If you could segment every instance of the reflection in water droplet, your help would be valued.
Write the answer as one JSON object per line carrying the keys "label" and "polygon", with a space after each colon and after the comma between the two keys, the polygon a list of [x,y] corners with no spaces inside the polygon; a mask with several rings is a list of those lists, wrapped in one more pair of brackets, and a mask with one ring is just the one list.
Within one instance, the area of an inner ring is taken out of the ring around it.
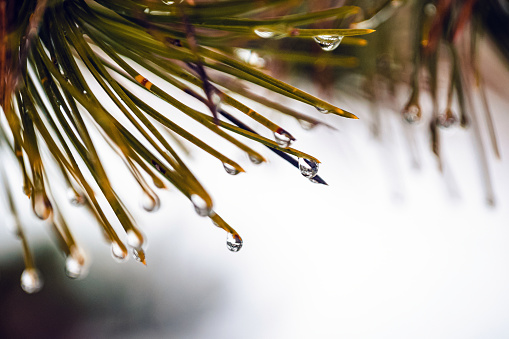
{"label": "reflection in water droplet", "polygon": [[257,165],[262,163],[263,161],[263,159],[256,155],[250,154],[249,155],[249,159],[253,164]]}
{"label": "reflection in water droplet", "polygon": [[272,38],[276,36],[276,32],[267,28],[258,28],[254,30],[255,34],[262,38],[268,39],[266,38]]}
{"label": "reflection in water droplet", "polygon": [[33,198],[32,196],[33,201],[32,203],[34,212],[39,219],[46,220],[50,215],[52,211],[52,207],[50,202],[46,196],[41,192],[35,192]]}
{"label": "reflection in water droplet", "polygon": [[307,178],[313,178],[318,173],[319,165],[318,163],[313,160],[301,158],[299,158],[298,162],[300,171],[303,176]]}
{"label": "reflection in water droplet", "polygon": [[70,203],[75,206],[82,206],[84,205],[86,201],[85,196],[81,193],[76,192],[73,188],[68,188],[67,193],[67,197]]}
{"label": "reflection in water droplet", "polygon": [[321,35],[314,37],[314,39],[318,44],[322,50],[327,51],[332,51],[336,49],[340,44],[344,36]]}
{"label": "reflection in water droplet", "polygon": [[230,234],[232,233],[227,233],[227,239],[226,244],[228,249],[233,252],[237,252],[242,248],[243,244],[243,242],[241,238],[238,234],[234,235]]}
{"label": "reflection in water droplet", "polygon": [[156,195],[151,195],[144,193],[141,198],[141,204],[142,208],[146,210],[148,212],[154,212],[158,210],[160,206],[160,200],[158,196]]}
{"label": "reflection in water droplet", "polygon": [[142,262],[140,263],[146,264],[145,258],[146,259],[144,250],[142,249],[133,249],[133,258],[138,262]]}
{"label": "reflection in water droplet", "polygon": [[409,123],[413,123],[418,122],[421,118],[421,111],[419,106],[415,104],[409,104],[403,109],[402,114],[403,118]]}
{"label": "reflection in water droplet", "polygon": [[236,168],[229,164],[225,163],[223,163],[223,166],[226,172],[231,175],[236,175],[240,172]]}
{"label": "reflection in water droplet", "polygon": [[134,248],[137,249],[141,248],[143,246],[144,242],[143,236],[137,232],[131,229],[126,232],[127,234],[127,243],[129,246]]}
{"label": "reflection in water droplet", "polygon": [[27,293],[31,294],[40,291],[43,286],[43,282],[39,272],[37,269],[33,268],[28,268],[23,271],[23,272],[21,276],[21,286],[23,290]]}
{"label": "reflection in water droplet", "polygon": [[205,201],[202,197],[197,194],[192,194],[190,198],[194,206],[195,210],[197,214],[203,217],[209,216],[212,210],[212,209],[208,207]]}
{"label": "reflection in water droplet", "polygon": [[329,110],[325,108],[317,106],[314,107],[321,113],[324,113],[325,114],[329,112]]}
{"label": "reflection in water droplet", "polygon": [[458,120],[452,111],[453,110],[447,109],[444,113],[438,116],[437,121],[438,126],[442,127],[443,128],[448,128],[454,125],[458,122]]}
{"label": "reflection in water droplet", "polygon": [[84,255],[80,248],[76,248],[74,245],[71,249],[71,254],[68,255],[65,262],[65,271],[67,276],[74,279],[81,278],[85,276],[87,272],[85,265],[86,260]]}
{"label": "reflection in water droplet", "polygon": [[310,130],[316,127],[316,123],[311,122],[306,120],[300,119],[298,121],[301,126],[304,130]]}
{"label": "reflection in water droplet", "polygon": [[283,148],[286,148],[290,146],[292,142],[291,136],[288,133],[284,132],[281,133],[275,132],[274,133],[275,140],[278,145]]}
{"label": "reflection in water droplet", "polygon": [[113,258],[119,261],[125,261],[128,259],[127,252],[124,251],[117,242],[112,242],[111,245],[111,249]]}

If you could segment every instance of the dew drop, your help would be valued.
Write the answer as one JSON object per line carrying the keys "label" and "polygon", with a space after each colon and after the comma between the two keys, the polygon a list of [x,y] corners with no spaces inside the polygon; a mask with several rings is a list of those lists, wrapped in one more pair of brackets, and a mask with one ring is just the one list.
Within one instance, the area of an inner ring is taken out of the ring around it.
{"label": "dew drop", "polygon": [[43,286],[43,282],[39,272],[37,269],[33,268],[26,268],[21,275],[21,286],[23,290],[27,293],[31,294],[40,291]]}
{"label": "dew drop", "polygon": [[223,166],[226,172],[231,175],[236,175],[240,172],[236,168],[229,164],[225,163],[223,163]]}
{"label": "dew drop", "polygon": [[196,213],[200,216],[204,217],[209,216],[212,211],[212,209],[208,207],[204,199],[197,194],[192,194],[190,198],[192,203],[193,203]]}
{"label": "dew drop", "polygon": [[292,139],[290,135],[286,132],[278,133],[280,132],[274,132],[274,134],[275,140],[278,145],[283,148],[286,148],[290,146],[292,142]]}
{"label": "dew drop", "polygon": [[336,49],[340,44],[344,36],[321,35],[314,37],[314,39],[318,44],[322,50],[327,51],[332,51]]}
{"label": "dew drop", "polygon": [[239,252],[243,245],[243,242],[241,238],[238,234],[234,235],[230,233],[227,233],[227,239],[226,244],[228,249],[233,252]]}
{"label": "dew drop", "polygon": [[149,14],[151,11],[148,7],[144,9],[144,13]]}
{"label": "dew drop", "polygon": [[124,251],[117,242],[112,242],[111,245],[111,249],[113,258],[119,261],[126,261],[128,258],[127,252]]}
{"label": "dew drop", "polygon": [[138,262],[140,262],[146,265],[145,257],[145,253],[144,250],[140,249],[133,249],[133,258]]}
{"label": "dew drop", "polygon": [[325,114],[329,113],[329,110],[325,108],[317,106],[314,107],[316,108],[318,112]]}
{"label": "dew drop", "polygon": [[437,117],[437,125],[443,128],[448,128],[456,124],[458,121],[453,112],[449,109],[447,111]]}
{"label": "dew drop", "polygon": [[85,196],[81,193],[79,193],[72,188],[68,188],[67,193],[67,197],[70,203],[75,206],[82,206],[85,204],[86,200]]}
{"label": "dew drop", "polygon": [[298,161],[299,167],[299,169],[302,175],[307,178],[311,178],[315,177],[318,172],[319,166],[319,164],[313,160],[301,158],[300,157]]}
{"label": "dew drop", "polygon": [[162,3],[166,5],[172,5],[176,2],[169,0],[161,0]]}
{"label": "dew drop", "polygon": [[249,159],[251,162],[252,163],[256,165],[261,164],[263,161],[263,159],[257,155],[251,154],[249,154]]}
{"label": "dew drop", "polygon": [[139,233],[131,229],[130,229],[126,232],[127,234],[127,244],[131,247],[137,249],[139,249],[143,246],[144,242],[143,236]]}
{"label": "dew drop", "polygon": [[154,212],[158,210],[160,206],[160,200],[158,196],[156,195],[151,195],[144,193],[141,198],[141,204],[142,208],[148,212]]}
{"label": "dew drop", "polygon": [[301,127],[305,130],[310,130],[314,128],[317,124],[306,120],[300,119],[298,121]]}
{"label": "dew drop", "polygon": [[216,109],[217,111],[220,107],[221,103],[222,102],[221,97],[217,92],[217,91],[213,90],[211,94],[211,101],[214,106]]}
{"label": "dew drop", "polygon": [[85,276],[87,272],[85,265],[85,261],[86,263],[85,257],[83,253],[80,249],[76,249],[76,247],[72,247],[71,254],[67,256],[65,263],[65,272],[68,277],[74,279],[81,278]]}
{"label": "dew drop", "polygon": [[83,90],[83,94],[86,95],[89,93],[85,90]]}
{"label": "dew drop", "polygon": [[258,28],[254,30],[255,34],[260,37],[266,39],[270,38],[274,38],[276,36],[276,32],[267,28],[265,28],[261,27],[263,28]]}
{"label": "dew drop", "polygon": [[403,118],[409,123],[414,123],[419,121],[421,117],[421,111],[419,106],[415,104],[412,104],[408,105],[403,109],[402,114]]}
{"label": "dew drop", "polygon": [[33,201],[32,203],[34,212],[38,218],[42,220],[46,220],[50,215],[52,211],[52,207],[50,202],[46,196],[41,192],[36,192],[33,197],[32,196]]}

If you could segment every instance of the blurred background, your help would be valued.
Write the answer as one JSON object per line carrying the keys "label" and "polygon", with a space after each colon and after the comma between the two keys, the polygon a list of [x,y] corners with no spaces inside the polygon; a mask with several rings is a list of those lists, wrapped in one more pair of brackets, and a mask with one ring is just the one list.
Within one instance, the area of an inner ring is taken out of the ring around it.
{"label": "blurred background", "polygon": [[[190,167],[214,198],[216,210],[243,236],[244,246],[238,254],[226,250],[225,233],[194,213],[193,207],[174,190],[160,192],[161,209],[149,214],[139,206],[140,194],[115,154],[105,147],[99,156],[109,159],[107,169],[122,196],[129,196],[126,202],[148,239],[146,267],[132,260],[119,264],[112,258],[109,246],[103,242],[95,221],[82,208],[68,205],[64,210],[91,263],[87,278],[73,281],[64,275],[63,260],[44,223],[28,213],[22,217],[39,268],[46,283],[41,293],[26,295],[18,285],[23,263],[19,242],[9,231],[9,219],[0,220],[0,321],[0,338],[313,338],[505,338],[509,336],[509,160],[509,123],[507,95],[508,69],[493,41],[486,37],[479,41],[479,63],[492,113],[501,156],[499,160],[488,146],[484,148],[494,199],[486,199],[486,172],[479,166],[478,141],[472,128],[453,127],[441,131],[441,171],[430,147],[429,119],[433,101],[425,93],[421,102],[423,120],[409,125],[401,118],[401,110],[408,100],[410,89],[407,83],[397,83],[389,104],[363,95],[366,73],[344,72],[328,86],[329,94],[321,91],[311,66],[284,71],[286,81],[321,97],[328,96],[332,103],[356,114],[361,120],[349,120],[321,114],[308,106],[295,104],[294,109],[320,119],[337,130],[320,125],[309,131],[302,129],[298,122],[273,113],[270,117],[284,125],[298,139],[294,146],[317,157],[322,162],[319,173],[329,186],[311,184],[298,171],[258,145],[270,163],[256,166],[233,147],[229,154],[248,171],[232,178],[216,161],[191,148]],[[490,139],[483,119],[479,118],[480,134],[485,143]],[[480,115],[482,102],[473,96],[472,113]],[[377,31],[369,39],[385,39]],[[407,21],[409,13],[401,12],[402,19]],[[375,109],[381,118],[372,115]]]}

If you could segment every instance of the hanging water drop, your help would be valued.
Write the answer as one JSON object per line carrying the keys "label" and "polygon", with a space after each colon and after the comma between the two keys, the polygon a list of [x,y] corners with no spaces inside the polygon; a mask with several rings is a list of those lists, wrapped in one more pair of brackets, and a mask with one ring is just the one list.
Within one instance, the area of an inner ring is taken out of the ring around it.
{"label": "hanging water drop", "polygon": [[413,123],[418,122],[421,118],[421,112],[420,107],[416,104],[409,104],[403,109],[402,114],[403,118],[409,123]]}
{"label": "hanging water drop", "polygon": [[21,286],[23,290],[27,293],[31,294],[40,291],[43,286],[43,282],[39,272],[37,269],[33,268],[26,268],[21,275]]}
{"label": "hanging water drop", "polygon": [[160,200],[158,196],[154,194],[148,194],[144,193],[141,198],[141,204],[142,208],[148,212],[154,212],[158,210],[160,206]]}
{"label": "hanging water drop", "polygon": [[192,194],[190,198],[192,203],[193,203],[196,213],[200,216],[204,217],[209,216],[212,211],[212,210],[209,206],[208,207],[206,202],[202,197],[197,194]]}
{"label": "hanging water drop", "polygon": [[344,36],[323,35],[319,35],[319,36],[314,37],[314,39],[318,44],[321,48],[322,50],[327,51],[332,51],[336,49],[340,44]]}
{"label": "hanging water drop", "polygon": [[256,35],[260,37],[265,39],[272,38],[276,36],[276,32],[270,29],[261,27],[262,28],[256,28],[254,31]]}
{"label": "hanging water drop", "polygon": [[228,249],[233,252],[237,252],[242,248],[243,244],[243,242],[240,236],[237,234],[234,235],[230,233],[227,233],[227,239],[226,244]]}
{"label": "hanging water drop", "polygon": [[286,148],[290,146],[293,140],[294,140],[292,136],[286,132],[274,132],[274,137],[277,144],[282,148]]}
{"label": "hanging water drop", "polygon": [[249,154],[249,159],[251,162],[252,163],[256,165],[260,164],[264,161],[263,160],[260,156],[252,154]]}
{"label": "hanging water drop", "polygon": [[319,166],[319,165],[316,161],[308,159],[303,158],[299,158],[298,162],[299,166],[299,169],[302,175],[307,178],[312,178],[316,176],[318,172]]}
{"label": "hanging water drop", "polygon": [[35,192],[33,197],[32,198],[32,205],[34,212],[38,218],[42,220],[46,220],[50,215],[52,211],[52,207],[50,202],[46,196],[43,192]]}
{"label": "hanging water drop", "polygon": [[223,166],[226,172],[231,175],[237,175],[240,171],[231,165],[226,163],[223,163]]}
{"label": "hanging water drop", "polygon": [[301,119],[298,120],[298,121],[301,126],[304,130],[309,130],[313,129],[317,125],[316,123]]}
{"label": "hanging water drop", "polygon": [[133,256],[136,261],[139,262],[144,263],[142,264],[146,265],[145,252],[141,249],[133,249]]}
{"label": "hanging water drop", "polygon": [[124,261],[126,261],[128,258],[127,252],[123,250],[117,242],[112,242],[111,245],[111,249],[113,258],[121,262]]}
{"label": "hanging water drop", "polygon": [[458,122],[458,120],[454,114],[451,109],[447,109],[446,112],[445,112],[437,117],[437,125],[443,128],[448,128],[454,125]]}
{"label": "hanging water drop", "polygon": [[318,112],[326,114],[330,111],[329,110],[325,108],[319,106],[315,106],[315,108],[316,108]]}
{"label": "hanging water drop", "polygon": [[67,191],[67,197],[70,203],[75,206],[81,206],[85,204],[86,200],[85,196],[81,193],[77,192],[77,191],[70,187]]}
{"label": "hanging water drop", "polygon": [[82,251],[74,246],[71,249],[71,253],[67,257],[65,263],[65,272],[68,277],[74,279],[81,278],[86,275],[85,257]]}
{"label": "hanging water drop", "polygon": [[144,242],[143,236],[138,232],[140,231],[134,231],[133,229],[129,229],[126,233],[127,233],[127,244],[131,247],[136,249],[140,249],[143,246]]}

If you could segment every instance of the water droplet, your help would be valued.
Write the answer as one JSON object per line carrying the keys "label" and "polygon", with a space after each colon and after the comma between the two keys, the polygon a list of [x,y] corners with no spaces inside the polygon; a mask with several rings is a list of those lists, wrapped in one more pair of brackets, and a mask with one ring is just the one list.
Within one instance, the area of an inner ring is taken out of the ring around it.
{"label": "water droplet", "polygon": [[454,125],[458,122],[458,120],[452,111],[453,110],[448,109],[447,111],[437,117],[437,125],[443,128],[448,128]]}
{"label": "water droplet", "polygon": [[279,133],[280,132],[274,132],[274,134],[275,140],[278,145],[283,148],[286,148],[290,146],[292,142],[292,137],[287,132],[283,132]]}
{"label": "water droplet", "polygon": [[72,188],[68,188],[67,193],[68,200],[69,200],[72,205],[77,206],[82,206],[85,204],[86,200],[85,196],[81,193],[79,193]]}
{"label": "water droplet", "polygon": [[261,27],[263,28],[258,28],[254,30],[255,34],[260,37],[266,39],[270,38],[274,38],[276,36],[276,32],[270,29]]}
{"label": "water droplet", "polygon": [[125,261],[128,259],[127,252],[123,250],[117,242],[112,242],[111,245],[111,249],[113,258],[119,261]]}
{"label": "water droplet", "polygon": [[409,123],[414,123],[419,121],[421,117],[421,111],[419,106],[415,104],[409,104],[403,109],[402,114],[404,119]]}
{"label": "water droplet", "polygon": [[240,172],[236,168],[229,164],[225,163],[223,163],[223,166],[226,172],[231,175],[236,175]]}
{"label": "water droplet", "polygon": [[169,0],[161,0],[162,3],[166,5],[172,5],[176,2]]}
{"label": "water droplet", "polygon": [[314,39],[318,44],[322,50],[327,51],[332,51],[336,49],[340,44],[344,36],[321,35],[314,37]]}
{"label": "water droplet", "polygon": [[83,90],[83,94],[86,95],[89,93],[85,90]]}
{"label": "water droplet", "polygon": [[304,130],[310,130],[314,128],[317,124],[306,120],[300,119],[298,121],[301,126]]}
{"label": "water droplet", "polygon": [[303,176],[307,178],[311,178],[315,177],[318,172],[319,166],[319,164],[313,160],[301,158],[299,158],[298,162],[300,171]]}
{"label": "water droplet", "polygon": [[42,220],[46,220],[50,215],[52,211],[52,207],[50,202],[46,195],[41,192],[37,192],[33,195],[32,199],[33,199],[32,203],[34,212],[38,218]]}
{"label": "water droplet", "polygon": [[209,216],[212,211],[212,209],[208,206],[203,198],[197,194],[192,194],[190,198],[192,203],[193,203],[196,213],[200,216],[204,217]]}
{"label": "water droplet", "polygon": [[263,161],[263,159],[257,155],[251,154],[249,154],[249,159],[253,164],[257,165],[262,163]]}
{"label": "water droplet", "polygon": [[74,279],[81,278],[85,276],[87,272],[85,265],[86,259],[85,261],[85,256],[81,250],[74,246],[71,249],[71,253],[67,257],[65,263],[65,269],[66,275],[70,278]]}
{"label": "water droplet", "polygon": [[144,9],[144,13],[149,14],[150,14],[151,11],[148,7]]}
{"label": "water droplet", "polygon": [[33,268],[26,268],[21,275],[21,286],[23,290],[27,293],[31,294],[40,291],[43,286],[43,282],[39,272],[37,269]]}
{"label": "water droplet", "polygon": [[140,231],[134,231],[133,229],[129,229],[126,233],[127,233],[127,244],[131,247],[136,249],[140,249],[143,246],[144,242],[143,236],[138,232]]}
{"label": "water droplet", "polygon": [[233,252],[237,252],[242,248],[243,244],[243,242],[241,238],[238,234],[234,235],[230,233],[227,233],[227,239],[226,244],[228,249]]}
{"label": "water droplet", "polygon": [[325,108],[317,106],[314,107],[316,108],[318,112],[326,114],[329,113],[329,110]]}
{"label": "water droplet", "polygon": [[146,265],[145,257],[145,253],[144,250],[140,249],[133,249],[133,258],[138,262],[140,262]]}
{"label": "water droplet", "polygon": [[148,212],[154,212],[158,210],[160,206],[160,200],[158,196],[156,195],[148,194],[144,193],[141,198],[141,204],[142,208]]}
{"label": "water droplet", "polygon": [[222,102],[221,97],[217,92],[218,91],[213,90],[211,94],[211,101],[214,106],[216,109],[217,111],[220,107],[221,103]]}

